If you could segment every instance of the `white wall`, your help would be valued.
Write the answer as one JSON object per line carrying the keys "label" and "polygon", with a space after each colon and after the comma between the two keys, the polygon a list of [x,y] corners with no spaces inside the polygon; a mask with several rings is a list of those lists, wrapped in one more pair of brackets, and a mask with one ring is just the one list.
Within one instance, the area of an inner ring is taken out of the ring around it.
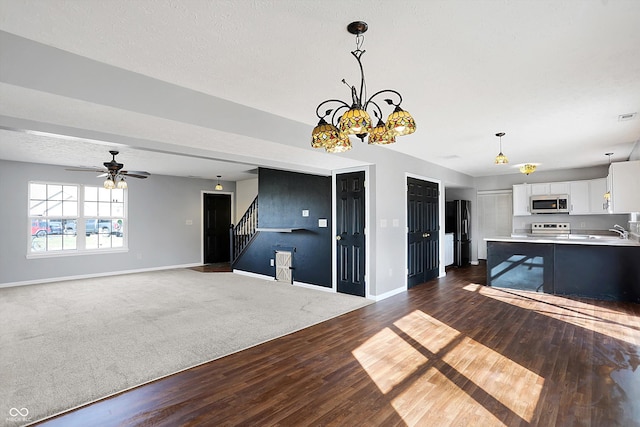
{"label": "white wall", "polygon": [[[126,271],[196,264],[201,264],[201,222],[202,214],[201,191],[213,189],[215,182],[210,180],[183,178],[156,175],[144,180],[129,179],[128,198],[128,252],[90,255],[27,259],[28,209],[28,181],[72,183],[94,185],[102,183],[93,174],[65,171],[63,167],[0,160],[0,199],[2,203],[0,210],[0,234],[2,238],[0,249],[0,284],[39,281],[76,276],[105,274]],[[232,182],[224,182],[225,190],[234,191],[236,185]],[[193,225],[186,225],[187,220],[191,220]]]}
{"label": "white wall", "polygon": [[236,205],[235,214],[235,219],[234,224],[237,224],[253,201],[258,194],[258,177],[253,179],[250,179],[236,182],[236,197],[235,201]]}

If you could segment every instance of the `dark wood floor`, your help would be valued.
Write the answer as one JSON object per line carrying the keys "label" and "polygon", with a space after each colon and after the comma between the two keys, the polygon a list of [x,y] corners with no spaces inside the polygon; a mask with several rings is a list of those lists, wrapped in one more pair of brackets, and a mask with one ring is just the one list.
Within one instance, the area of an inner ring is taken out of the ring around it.
{"label": "dark wood floor", "polygon": [[640,305],[560,298],[554,296],[484,287],[486,270],[483,265],[449,270],[446,278],[434,280],[403,293],[340,317],[129,391],[46,422],[46,426],[75,426],[282,425],[391,426],[398,425],[445,426],[539,425],[544,426],[640,426]]}

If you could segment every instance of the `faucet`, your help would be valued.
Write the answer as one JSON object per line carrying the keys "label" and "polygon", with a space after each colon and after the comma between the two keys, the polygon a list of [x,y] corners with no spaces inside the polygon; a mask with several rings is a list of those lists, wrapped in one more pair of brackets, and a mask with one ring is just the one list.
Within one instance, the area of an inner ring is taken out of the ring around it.
{"label": "faucet", "polygon": [[610,231],[618,233],[621,239],[628,239],[628,231],[624,229],[625,228],[617,224],[616,223],[613,227],[607,231]]}

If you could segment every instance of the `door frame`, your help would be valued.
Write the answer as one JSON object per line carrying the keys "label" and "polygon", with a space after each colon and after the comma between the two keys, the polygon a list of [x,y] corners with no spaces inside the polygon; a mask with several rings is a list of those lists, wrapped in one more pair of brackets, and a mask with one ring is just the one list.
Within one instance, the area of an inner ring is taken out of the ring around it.
{"label": "door frame", "polygon": [[437,184],[439,189],[438,208],[439,240],[439,244],[438,248],[439,252],[439,268],[438,277],[442,277],[446,276],[444,262],[444,243],[445,233],[444,224],[445,192],[442,184],[442,180],[429,177],[412,173],[405,172],[404,183],[404,219],[405,223],[404,242],[404,256],[405,260],[404,289],[408,290],[408,265],[409,260],[408,245],[408,228],[407,224],[408,212],[408,197],[407,192],[408,178],[412,178]]}
{"label": "door frame", "polygon": [[371,249],[370,245],[371,241],[369,229],[370,225],[370,202],[372,189],[370,185],[370,166],[366,165],[357,167],[334,170],[332,172],[332,229],[332,291],[337,293],[337,275],[338,271],[337,264],[337,248],[334,240],[337,233],[337,225],[335,220],[337,217],[337,208],[336,204],[337,188],[336,183],[337,175],[354,172],[364,172],[365,204],[365,227],[364,231],[365,239],[365,298],[370,299],[376,299],[371,294],[370,290],[371,274],[371,264],[370,259]]}
{"label": "door frame", "polygon": [[[234,192],[226,191],[205,190],[201,190],[200,199],[200,208],[199,212],[200,218],[200,264],[204,264],[204,198],[205,194],[224,195],[230,195],[230,204],[231,216],[232,224],[234,224],[235,215],[235,211]],[[189,222],[189,219],[185,220]]]}

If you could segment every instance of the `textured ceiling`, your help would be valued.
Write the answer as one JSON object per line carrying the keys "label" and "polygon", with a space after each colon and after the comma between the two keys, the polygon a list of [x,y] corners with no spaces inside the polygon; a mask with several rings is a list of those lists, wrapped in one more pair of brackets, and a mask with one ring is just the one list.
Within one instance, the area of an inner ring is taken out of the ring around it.
{"label": "textured ceiling", "polygon": [[[397,89],[404,97],[403,106],[416,118],[418,131],[383,149],[396,150],[476,177],[516,172],[514,166],[527,162],[539,163],[540,171],[584,167],[607,163],[606,152],[614,152],[613,160],[625,160],[640,138],[640,118],[619,122],[619,114],[640,112],[640,32],[638,28],[640,1],[555,0],[551,1],[387,1],[321,0],[221,1],[181,0],[42,1],[0,0],[0,30],[62,51],[50,53],[62,59],[66,52],[236,104],[266,121],[270,113],[282,127],[297,123],[305,132],[292,132],[290,140],[273,136],[262,138],[216,124],[179,119],[179,112],[154,108],[154,93],[147,91],[120,93],[113,87],[95,84],[94,92],[82,93],[59,87],[48,75],[47,63],[39,64],[43,81],[2,79],[0,86],[0,115],[59,126],[62,134],[86,131],[96,139],[130,149],[131,156],[144,162],[138,169],[156,169],[178,175],[215,176],[222,167],[216,160],[235,160],[224,173],[241,173],[258,165],[323,172],[362,163],[353,152],[345,156],[328,155],[308,149],[308,134],[317,121],[314,114],[317,104],[328,98],[350,99],[342,79],[357,85],[359,77],[357,64],[349,52],[355,48],[355,38],[344,29],[350,21],[363,20],[370,25],[365,37],[363,62],[369,94],[385,88]],[[27,145],[21,132],[0,132],[1,158],[57,163],[55,156],[33,159],[27,147],[38,143],[32,134]],[[72,164],[98,165],[109,155],[88,161],[96,154],[93,147],[79,158],[77,146],[67,156]],[[504,167],[491,164],[498,150],[497,132],[507,133],[501,142],[511,164]],[[171,151],[194,155],[194,164],[172,159]],[[134,104],[143,97],[149,105]]]}

